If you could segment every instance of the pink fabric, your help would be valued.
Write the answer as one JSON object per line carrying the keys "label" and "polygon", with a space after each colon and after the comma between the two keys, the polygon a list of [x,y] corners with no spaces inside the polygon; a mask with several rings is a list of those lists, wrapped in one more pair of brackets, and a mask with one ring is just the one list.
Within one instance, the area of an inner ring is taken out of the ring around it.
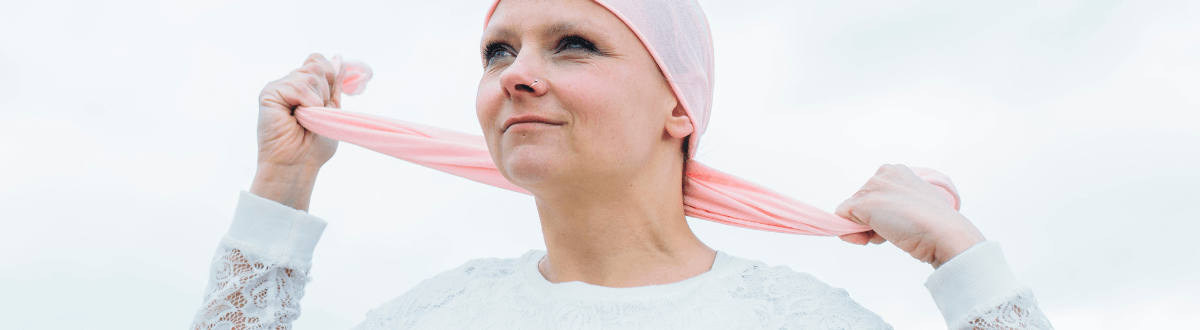
{"label": "pink fabric", "polygon": [[[323,136],[347,142],[414,163],[482,183],[526,194],[529,192],[507,181],[496,168],[482,136],[464,133],[366,114],[332,108],[316,107],[298,107],[294,113],[301,125]],[[865,231],[869,228],[753,183],[708,167],[694,160],[689,160],[684,205],[685,215],[740,227],[794,234],[833,236]],[[947,177],[935,171],[913,167],[915,172],[930,183],[943,188],[947,202],[957,209],[959,201],[954,186]]]}
{"label": "pink fabric", "polygon": [[[297,107],[294,115],[302,126],[326,137],[355,144],[381,153],[482,183],[526,194],[530,193],[509,182],[502,176],[492,160],[483,137],[399,120],[333,108],[319,107]],[[689,216],[747,228],[795,234],[833,236],[865,231],[869,228],[753,183],[708,167],[694,160],[689,160],[684,201],[685,214]],[[342,89],[349,94],[362,92],[371,75],[370,69],[360,62],[346,61],[347,75]],[[915,172],[930,183],[943,188],[947,202],[958,209],[959,201],[955,188],[948,178],[936,171],[920,168],[913,168]]]}
{"label": "pink fabric", "polygon": [[[315,107],[297,107],[295,115],[300,124],[320,135],[354,144],[411,162],[486,184],[526,194],[530,192],[509,182],[502,176],[492,160],[483,137],[392,119],[333,108]],[[625,22],[644,44],[662,71],[696,128],[690,139],[692,156],[707,125],[711,106],[713,83],[713,54],[711,36],[706,19],[695,0],[648,1],[634,0],[594,0]],[[686,215],[739,227],[794,234],[834,236],[870,230],[869,228],[753,183],[708,167],[694,160],[688,160],[683,207]],[[361,62],[349,61],[342,63],[340,57],[334,57],[335,66],[346,65],[343,92],[350,95],[361,93],[372,75],[371,69]],[[911,168],[922,178],[941,189],[947,203],[959,209],[959,195],[948,177],[931,169]],[[488,19],[499,4],[497,0],[488,11]]]}

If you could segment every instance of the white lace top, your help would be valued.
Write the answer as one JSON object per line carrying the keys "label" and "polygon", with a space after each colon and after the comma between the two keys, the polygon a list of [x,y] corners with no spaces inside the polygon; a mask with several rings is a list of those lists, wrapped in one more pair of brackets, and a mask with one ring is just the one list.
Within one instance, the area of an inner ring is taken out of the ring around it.
{"label": "white lace top", "polygon": [[[719,251],[710,272],[672,284],[630,288],[609,288],[578,282],[552,284],[536,268],[545,251],[531,251],[517,259],[477,259],[426,280],[395,299],[369,312],[365,321],[354,329],[851,329],[892,329],[886,322],[851,299],[845,290],[829,286],[813,277],[784,266],[769,267],[764,263],[731,256]],[[326,222],[305,213],[243,191],[230,231],[223,239],[214,258],[204,303],[194,319],[193,329],[253,329],[290,329],[293,321],[298,318],[312,253]],[[938,268],[925,283],[951,329],[1052,329],[1029,289],[1016,282],[996,242],[982,242]]]}

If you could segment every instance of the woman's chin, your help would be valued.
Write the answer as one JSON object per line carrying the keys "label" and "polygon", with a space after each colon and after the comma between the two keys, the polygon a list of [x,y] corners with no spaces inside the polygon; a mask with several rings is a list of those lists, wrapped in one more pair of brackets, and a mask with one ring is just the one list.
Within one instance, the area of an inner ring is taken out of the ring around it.
{"label": "woman's chin", "polygon": [[528,189],[560,176],[564,173],[562,153],[535,146],[520,146],[503,156],[503,170],[513,183]]}

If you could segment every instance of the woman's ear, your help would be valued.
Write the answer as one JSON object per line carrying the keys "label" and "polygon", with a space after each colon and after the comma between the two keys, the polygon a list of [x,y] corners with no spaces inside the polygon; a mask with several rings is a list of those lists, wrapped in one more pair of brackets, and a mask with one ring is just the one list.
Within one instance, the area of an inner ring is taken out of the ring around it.
{"label": "woman's ear", "polygon": [[691,120],[684,109],[681,104],[677,104],[665,124],[665,131],[671,136],[675,138],[685,138],[691,134],[694,130]]}

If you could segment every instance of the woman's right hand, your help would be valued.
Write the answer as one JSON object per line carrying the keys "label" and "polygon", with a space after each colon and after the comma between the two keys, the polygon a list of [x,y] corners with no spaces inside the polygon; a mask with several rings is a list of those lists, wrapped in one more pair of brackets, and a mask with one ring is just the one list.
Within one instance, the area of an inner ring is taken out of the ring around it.
{"label": "woman's right hand", "polygon": [[302,66],[280,79],[269,83],[259,95],[259,115],[257,132],[258,148],[258,167],[250,192],[261,197],[273,200],[299,210],[307,210],[317,173],[322,165],[328,161],[336,151],[337,141],[319,135],[302,127],[293,115],[295,107],[339,107],[344,67],[335,69],[335,65],[319,54],[311,54]]}

